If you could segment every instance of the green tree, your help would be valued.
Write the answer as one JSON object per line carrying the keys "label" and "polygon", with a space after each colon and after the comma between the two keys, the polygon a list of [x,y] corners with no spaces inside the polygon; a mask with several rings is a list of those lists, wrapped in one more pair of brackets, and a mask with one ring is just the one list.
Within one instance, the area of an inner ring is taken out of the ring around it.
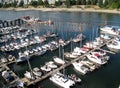
{"label": "green tree", "polygon": [[3,5],[3,8],[8,8],[9,6],[6,1]]}
{"label": "green tree", "polygon": [[33,7],[37,7],[38,6],[38,2],[36,1],[31,1],[30,5],[35,6]]}
{"label": "green tree", "polygon": [[107,7],[108,5],[108,0],[105,0],[104,4],[103,2],[103,7]]}
{"label": "green tree", "polygon": [[91,5],[91,0],[87,0],[86,5]]}
{"label": "green tree", "polygon": [[25,1],[21,0],[19,4],[19,7],[23,7],[24,6],[24,2]]}
{"label": "green tree", "polygon": [[70,0],[66,0],[65,3],[65,4],[67,7],[68,8],[69,8],[71,4],[70,5]]}
{"label": "green tree", "polygon": [[44,3],[44,5],[45,7],[49,7],[50,5],[49,6],[48,0],[45,0]]}
{"label": "green tree", "polygon": [[91,0],[91,4],[94,5],[96,5],[97,1],[95,0]]}
{"label": "green tree", "polygon": [[43,1],[42,0],[38,0],[38,4],[40,5],[44,5]]}
{"label": "green tree", "polygon": [[76,3],[76,5],[80,5],[81,4],[81,0],[77,0]]}
{"label": "green tree", "polygon": [[16,7],[17,5],[17,1],[15,1],[11,3],[11,7]]}
{"label": "green tree", "polygon": [[98,0],[98,3],[99,7],[103,7],[103,0]]}
{"label": "green tree", "polygon": [[70,0],[70,4],[72,5],[76,5],[76,0]]}
{"label": "green tree", "polygon": [[63,4],[62,3],[60,0],[56,1],[55,2],[55,6],[59,6]]}
{"label": "green tree", "polygon": [[2,2],[1,4],[0,2],[0,8],[4,7],[3,6]]}
{"label": "green tree", "polygon": [[86,5],[86,0],[81,0],[81,4],[84,5]]}

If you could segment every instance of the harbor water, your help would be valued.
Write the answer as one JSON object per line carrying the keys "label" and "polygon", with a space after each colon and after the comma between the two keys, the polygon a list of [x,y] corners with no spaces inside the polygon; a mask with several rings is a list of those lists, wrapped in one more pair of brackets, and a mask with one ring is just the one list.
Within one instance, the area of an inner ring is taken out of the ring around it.
{"label": "harbor water", "polygon": [[[82,32],[86,37],[86,40],[82,42],[84,43],[90,41],[92,41],[96,37],[100,35],[99,26],[106,25],[104,24],[113,25],[120,25],[119,18],[120,20],[120,14],[101,13],[81,12],[50,12],[32,11],[0,11],[0,20],[13,20],[17,18],[20,18],[24,16],[38,17],[41,20],[51,20],[55,23],[52,25],[39,24],[25,25],[21,25],[27,28],[37,30],[38,33],[35,35],[43,36],[43,35],[48,33],[49,32],[56,32],[59,36],[59,38],[61,38],[65,40],[68,40],[74,37],[78,34]],[[81,84],[77,84],[73,87],[76,88],[118,88],[120,84],[120,68],[119,70],[120,64],[120,53],[118,52],[115,53],[117,54],[112,54],[108,53],[106,54],[110,56],[110,58],[109,62],[105,65],[94,71],[85,75],[82,75],[74,70],[73,66],[71,64],[69,67],[65,68],[65,74],[75,74],[82,79],[82,80]],[[45,64],[47,62],[52,60],[53,62],[53,56],[58,56],[59,54],[59,50],[54,50],[56,51],[50,52],[50,51],[45,54],[41,56],[35,56],[31,57],[30,63],[32,68],[36,67],[40,67],[39,68]],[[19,64],[15,64],[15,63],[9,66],[20,78],[24,77],[24,73],[27,71],[29,71],[29,68],[27,62]],[[48,78],[28,88],[37,88],[40,86],[42,86],[42,88],[58,88],[58,86],[53,83]],[[73,48],[77,46],[81,46],[81,43],[73,43],[72,46],[72,48],[70,44],[64,48],[65,50],[65,52],[70,52]],[[15,55],[17,58],[17,53],[22,50],[18,50],[14,52],[10,52],[9,54]],[[3,84],[3,81],[1,77],[0,79],[0,88],[5,88]],[[56,40],[56,38],[50,38],[44,43],[46,43],[52,40]],[[2,56],[3,54],[4,53],[0,53]],[[108,48],[104,47],[102,47],[106,49]],[[33,36],[34,35],[30,36],[32,38]]]}

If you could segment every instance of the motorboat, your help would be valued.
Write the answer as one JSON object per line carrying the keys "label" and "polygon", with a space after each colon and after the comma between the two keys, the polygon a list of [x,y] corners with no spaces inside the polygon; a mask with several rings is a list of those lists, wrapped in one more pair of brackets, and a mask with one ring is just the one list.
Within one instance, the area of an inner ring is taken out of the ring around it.
{"label": "motorboat", "polygon": [[81,34],[79,34],[74,38],[71,40],[74,42],[78,42],[84,40],[86,38],[84,34],[83,36],[82,32]]}
{"label": "motorboat", "polygon": [[50,61],[45,64],[50,68],[53,69],[57,68],[57,64],[56,66],[53,61]]}
{"label": "motorboat", "polygon": [[89,60],[100,65],[106,64],[107,62],[107,61],[104,57],[100,57],[99,55],[99,57],[89,54],[86,55]]}
{"label": "motorboat", "polygon": [[37,55],[41,55],[45,54],[47,50],[43,49],[39,51],[38,51]]}
{"label": "motorboat", "polygon": [[8,61],[12,61],[15,60],[15,57],[11,55],[8,56]]}
{"label": "motorboat", "polygon": [[106,33],[114,35],[120,35],[120,27],[119,26],[115,26],[105,25],[107,26],[100,27],[100,30]]}
{"label": "motorboat", "polygon": [[33,73],[34,75],[39,77],[43,75],[42,74],[41,70],[37,67],[36,67],[34,68],[33,69]]}
{"label": "motorboat", "polygon": [[101,38],[107,40],[111,39],[109,35],[105,34],[101,34],[100,37]]}
{"label": "motorboat", "polygon": [[74,86],[75,82],[74,81],[63,74],[62,74],[59,72],[58,72],[54,74],[49,78],[52,82],[60,87],[65,88],[69,88],[73,86]]}
{"label": "motorboat", "polygon": [[61,65],[65,64],[65,61],[60,58],[56,56],[53,57],[54,62]]}
{"label": "motorboat", "polygon": [[72,53],[74,55],[80,56],[81,54],[80,49],[79,48],[75,48]]}
{"label": "motorboat", "polygon": [[75,55],[77,54],[70,52],[72,53],[66,53],[64,54],[66,58],[69,58],[74,59],[78,57],[78,55]]}
{"label": "motorboat", "polygon": [[26,71],[27,72],[23,75],[28,79],[31,80],[35,80],[35,77],[34,77],[32,72]]}
{"label": "motorboat", "polygon": [[10,73],[12,72],[6,70],[2,72],[2,76],[8,84],[9,83],[10,83],[14,81],[15,79],[15,77]]}
{"label": "motorboat", "polygon": [[74,74],[69,75],[67,76],[75,82],[78,83],[80,83],[82,80]]}
{"label": "motorboat", "polygon": [[98,51],[92,51],[91,54],[97,56],[105,56],[106,54],[107,53],[101,50]]}
{"label": "motorboat", "polygon": [[47,72],[51,71],[52,69],[46,65],[45,65],[41,67],[41,70]]}
{"label": "motorboat", "polygon": [[73,62],[72,65],[74,66],[75,70],[76,70],[84,75],[87,73],[88,73],[89,69],[86,67],[80,62]]}
{"label": "motorboat", "polygon": [[95,64],[88,60],[84,60],[80,61],[81,63],[90,68],[90,72],[91,71],[95,70],[96,67]]}
{"label": "motorboat", "polygon": [[89,51],[89,49],[82,47],[83,48],[75,47],[73,51],[77,51],[84,54],[85,53]]}
{"label": "motorboat", "polygon": [[88,42],[84,45],[82,46],[85,48],[91,50],[94,48],[98,47],[91,42]]}
{"label": "motorboat", "polygon": [[0,60],[3,64],[4,63],[8,62],[7,58],[3,57],[1,57]]}
{"label": "motorboat", "polygon": [[28,52],[24,52],[24,53],[19,52],[18,54],[19,55],[17,60],[16,58],[16,62],[19,63],[26,61],[28,60],[26,59],[30,59],[29,54]]}
{"label": "motorboat", "polygon": [[110,50],[114,51],[112,50],[119,51],[120,51],[120,41],[116,40],[113,40],[113,41],[107,44],[107,46]]}

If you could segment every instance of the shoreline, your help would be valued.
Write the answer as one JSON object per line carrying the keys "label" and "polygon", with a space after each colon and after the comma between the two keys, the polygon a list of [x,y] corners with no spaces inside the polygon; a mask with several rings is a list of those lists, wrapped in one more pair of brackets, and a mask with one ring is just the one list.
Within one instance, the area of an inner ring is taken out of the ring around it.
{"label": "shoreline", "polygon": [[50,12],[48,11],[52,12],[50,11],[57,12],[96,12],[105,13],[109,13],[120,14],[120,11],[116,10],[117,9],[112,10],[102,9],[88,8],[0,8],[0,11],[11,11],[9,10],[14,11],[23,11],[32,10],[36,10],[46,12]]}

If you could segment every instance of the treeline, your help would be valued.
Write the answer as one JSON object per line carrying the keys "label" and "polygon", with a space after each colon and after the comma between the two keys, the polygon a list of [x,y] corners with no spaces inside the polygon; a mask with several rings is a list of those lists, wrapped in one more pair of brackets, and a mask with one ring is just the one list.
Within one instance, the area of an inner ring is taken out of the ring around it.
{"label": "treeline", "polygon": [[44,0],[44,2],[41,0],[36,1],[32,1],[28,4],[29,3],[25,4],[23,0],[22,0],[18,3],[19,2],[15,1],[11,3],[7,2],[3,3],[0,3],[0,8],[4,8],[15,7],[13,8],[22,7],[26,7],[31,6],[35,7],[39,6],[48,7],[50,6],[47,0]]}
{"label": "treeline", "polygon": [[69,8],[70,7],[74,5],[96,5],[102,8],[111,9],[119,9],[120,7],[120,0],[55,0],[55,1],[54,5],[52,2],[52,6],[48,1],[49,0],[44,0],[44,3],[43,0],[33,1],[35,0],[31,1],[32,2],[28,4],[24,4],[24,2],[25,1],[21,0],[22,1],[18,3],[16,0],[13,0],[15,1],[11,3],[7,3],[5,2],[4,4],[0,3],[0,8],[16,7],[23,7],[32,6],[37,7],[38,6],[49,7],[53,6],[56,7],[61,6],[65,6]]}
{"label": "treeline", "polygon": [[96,5],[102,8],[115,9],[119,9],[120,7],[120,0],[66,0],[66,5],[69,7],[73,5]]}

